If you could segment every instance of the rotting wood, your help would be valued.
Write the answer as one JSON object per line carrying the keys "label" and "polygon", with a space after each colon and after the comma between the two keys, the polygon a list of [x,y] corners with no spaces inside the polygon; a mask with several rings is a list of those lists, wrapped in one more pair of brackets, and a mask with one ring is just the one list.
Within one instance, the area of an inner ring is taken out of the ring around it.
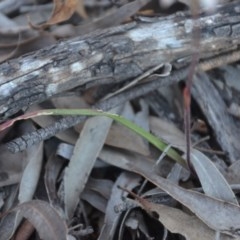
{"label": "rotting wood", "polygon": [[[35,103],[41,102],[56,94],[81,86],[84,88],[91,86],[125,81],[136,77],[142,74],[149,69],[161,63],[172,62],[182,59],[184,61],[190,61],[188,57],[196,50],[191,48],[192,30],[193,22],[188,13],[178,13],[176,14],[162,18],[143,18],[132,23],[109,29],[98,31],[91,34],[57,44],[14,60],[12,60],[0,65],[0,121],[9,117],[23,108]],[[222,6],[215,14],[202,16],[199,21],[201,33],[200,47],[201,59],[213,56],[231,50],[239,44],[240,40],[240,14],[239,1]]]}

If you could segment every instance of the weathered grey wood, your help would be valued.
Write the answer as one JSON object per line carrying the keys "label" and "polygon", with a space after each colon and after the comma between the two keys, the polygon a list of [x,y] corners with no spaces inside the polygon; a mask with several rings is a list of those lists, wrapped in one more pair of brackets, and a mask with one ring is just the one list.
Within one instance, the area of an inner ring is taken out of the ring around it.
{"label": "weathered grey wood", "polygon": [[240,140],[239,142],[240,130],[236,125],[234,120],[232,116],[230,116],[227,110],[227,107],[217,89],[215,88],[207,74],[202,73],[195,76],[192,92],[194,99],[196,100],[200,107],[210,126],[211,126],[215,136],[222,149],[228,154],[228,158],[231,163],[240,159]]}
{"label": "weathered grey wood", "polygon": [[[189,18],[188,14],[179,13],[168,17],[152,19],[148,18],[115,28],[99,31],[91,34],[54,45],[20,58],[12,60],[0,65],[0,120],[4,120],[24,107],[40,102],[58,93],[69,90],[77,86],[87,87],[91,85],[99,85],[105,83],[111,83],[124,81],[138,76],[142,74],[147,70],[161,63],[175,61],[181,58],[189,57],[196,50],[191,48],[193,21]],[[199,22],[201,33],[200,48],[201,58],[214,55],[223,51],[227,51],[240,42],[240,16],[239,1],[229,4],[221,8],[215,13],[210,16],[202,16]]]}

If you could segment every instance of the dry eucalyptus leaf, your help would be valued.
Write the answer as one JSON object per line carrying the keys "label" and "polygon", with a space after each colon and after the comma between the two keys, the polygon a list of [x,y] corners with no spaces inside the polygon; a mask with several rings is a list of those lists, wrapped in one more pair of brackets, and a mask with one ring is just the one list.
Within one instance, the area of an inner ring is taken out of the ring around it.
{"label": "dry eucalyptus leaf", "polygon": [[[211,81],[212,77],[208,76],[205,72],[201,72],[195,76],[193,83],[192,94],[203,113],[209,124],[212,128],[215,134],[215,139],[219,144],[221,146],[222,150],[226,152],[228,161],[232,163],[239,159],[240,153],[240,142],[239,140],[240,130],[233,118],[228,114],[226,105],[220,93],[216,88]],[[238,77],[239,73],[235,76]],[[227,78],[226,82],[227,84],[228,80]]]}
{"label": "dry eucalyptus leaf", "polygon": [[[35,165],[34,169],[35,173],[32,177],[35,178],[35,181],[38,181],[38,177],[39,173],[37,175],[36,171],[40,171],[41,167],[42,155],[42,144],[36,145],[26,150],[26,151],[13,154],[5,149],[2,149],[0,155],[0,163],[1,167],[0,176],[0,187],[18,183],[20,182],[23,172],[25,172],[23,178],[31,175],[31,171],[24,171],[26,165],[30,163],[31,167]],[[35,130],[35,128],[31,122],[32,121],[24,121],[18,126],[17,130],[19,135]],[[30,179],[26,180],[22,179],[23,182],[25,182],[24,184],[33,184],[33,179],[29,180]],[[27,188],[26,196],[30,197],[33,193],[29,192],[30,188]],[[37,152],[39,155],[35,155]],[[33,189],[30,191],[34,191]]]}
{"label": "dry eucalyptus leaf", "polygon": [[[1,63],[2,63],[9,59],[14,57],[15,55],[16,57],[16,53],[18,49],[18,45],[16,45],[14,49],[10,49],[6,51],[8,52],[4,55],[1,55],[0,62]],[[3,50],[3,47],[2,48]]]}
{"label": "dry eucalyptus leaf", "polygon": [[78,26],[75,29],[75,36],[87,34],[96,30],[102,29],[119,25],[121,23],[130,17],[135,14],[151,0],[144,0],[138,1],[140,0],[135,0],[126,4],[125,4],[119,8],[115,9],[115,8],[110,10],[107,14],[105,14],[99,18],[94,20],[94,21]]}
{"label": "dry eucalyptus leaf", "polygon": [[65,159],[70,160],[73,154],[74,146],[66,143],[60,143],[58,146],[56,153],[56,155],[57,155]]}
{"label": "dry eucalyptus leaf", "polygon": [[151,132],[155,135],[163,139],[167,142],[173,146],[178,148],[181,150],[185,149],[186,147],[185,141],[185,137],[184,133],[177,128],[174,124],[168,121],[156,117],[152,117],[152,115],[149,119],[150,127]]}
{"label": "dry eucalyptus leaf", "polygon": [[[84,98],[79,96],[71,95],[69,96],[63,96],[55,97],[51,99],[51,103],[57,108],[62,109],[60,108],[71,109],[79,109],[90,108],[92,107],[88,104],[86,102]],[[83,126],[83,123],[82,123],[75,125],[73,128],[79,133],[81,130]],[[77,135],[77,138],[79,134],[75,133],[76,134],[72,134],[73,136]],[[76,138],[74,143],[71,144],[75,144],[75,143],[77,139]],[[66,141],[65,139],[64,141]],[[73,130],[72,131],[73,133]]]}
{"label": "dry eucalyptus leaf", "polygon": [[239,176],[240,168],[240,162],[239,160],[235,162],[227,169],[227,171],[225,175],[226,178],[230,184],[239,184],[240,182],[240,174]]}
{"label": "dry eucalyptus leaf", "polygon": [[120,218],[121,213],[117,213],[114,209],[114,207],[119,205],[123,203],[122,197],[127,193],[118,188],[118,186],[123,186],[128,189],[131,190],[135,187],[139,185],[140,177],[137,175],[132,173],[126,172],[122,172],[124,173],[120,174],[112,189],[111,197],[110,198],[107,205],[105,217],[104,222],[104,224],[101,230],[100,236],[99,236],[98,240],[104,240],[108,239],[109,240],[113,239],[114,234],[119,220]]}
{"label": "dry eucalyptus leaf", "polygon": [[69,96],[63,96],[53,97],[51,100],[52,104],[57,108],[66,108],[75,109],[80,108],[80,109],[84,108],[88,108],[92,107],[88,104],[86,102],[83,98],[84,97],[74,96],[76,95],[71,95]]}
{"label": "dry eucalyptus leaf", "polygon": [[90,177],[88,180],[86,187],[88,189],[92,189],[90,190],[95,191],[97,192],[104,197],[104,198],[109,199],[109,198],[111,194],[111,190],[113,186],[113,182],[111,180],[105,179],[97,179]]}
{"label": "dry eucalyptus leaf", "polygon": [[[105,144],[119,148],[120,148],[136,152],[145,155],[150,155],[149,146],[147,142],[141,137],[120,124],[114,123],[111,128],[108,134]],[[148,123],[148,106],[142,101],[140,101],[141,109],[142,110],[137,113],[135,113],[130,103],[129,102],[125,103],[124,108],[121,115],[126,118],[144,128],[144,129],[149,130]]]}
{"label": "dry eucalyptus leaf", "polygon": [[199,193],[187,190],[184,189],[172,184],[164,179],[156,176],[153,176],[148,173],[145,176],[152,182],[166,191],[170,195],[178,201],[180,202],[188,208],[193,212],[205,223],[211,228],[218,231],[231,235],[239,236],[238,234],[240,215],[240,208],[236,205],[212,198]]}
{"label": "dry eucalyptus leaf", "polygon": [[39,200],[31,200],[33,201],[26,202],[19,205],[12,210],[12,211],[16,211],[21,217],[25,217],[36,229],[38,233],[40,238],[46,240],[66,240],[67,238],[67,227],[63,219],[61,219],[57,212],[46,202]]}
{"label": "dry eucalyptus leaf", "polygon": [[[19,188],[19,192],[18,199],[20,203],[31,200],[36,190],[40,175],[41,169],[42,169],[43,153],[43,142],[40,142],[40,143],[29,148],[25,151],[24,152],[24,158],[25,166],[23,170],[22,176]],[[36,130],[36,129],[32,122],[30,121],[25,121],[21,123],[20,127],[21,127],[19,132],[25,133],[28,132]]]}
{"label": "dry eucalyptus leaf", "polygon": [[188,208],[203,221],[207,225],[214,230],[234,236],[240,236],[238,232],[240,228],[240,209],[237,205],[219,200],[194,191],[188,190],[178,186],[163,178],[158,175],[153,168],[155,162],[148,161],[143,157],[139,156],[132,159],[128,156],[135,156],[132,154],[117,153],[110,150],[103,150],[100,155],[100,158],[105,161],[121,168],[138,173],[157,186],[162,189],[175,199],[184,205]]}
{"label": "dry eucalyptus leaf", "polygon": [[220,69],[223,71],[224,79],[226,79],[225,84],[226,84],[228,88],[233,89],[239,92],[240,91],[240,87],[238,79],[239,79],[239,77],[240,69],[234,66],[230,65],[225,65],[227,66],[222,66]]}
{"label": "dry eucalyptus leaf", "polygon": [[[132,211],[130,211],[129,216],[128,215],[124,224],[125,226],[126,227],[136,235],[137,235],[137,232],[141,232],[145,237],[146,239],[153,240],[154,238],[155,237],[151,237],[149,232],[148,225],[149,225],[147,221],[145,221],[145,217],[142,212],[138,209],[132,209]],[[119,238],[122,239],[124,238]]]}
{"label": "dry eucalyptus leaf", "polygon": [[88,18],[87,14],[85,10],[84,4],[84,0],[78,0],[78,2],[76,10],[79,15],[84,19],[87,19]]}
{"label": "dry eucalyptus leaf", "polygon": [[[114,123],[111,128],[109,132],[107,137],[106,142],[107,145],[132,151],[145,155],[145,156],[150,155],[149,146],[147,142],[140,136],[121,125],[116,123]],[[142,100],[140,102],[141,109],[139,112],[135,113],[133,109],[133,108],[129,102],[125,103],[124,108],[121,115],[126,118],[142,127],[147,130],[149,130],[148,121],[148,114],[149,116],[148,108],[147,104]]]}
{"label": "dry eucalyptus leaf", "polygon": [[112,187],[113,187],[113,183],[111,180],[103,179],[95,179],[91,177],[90,177],[83,192],[80,198],[88,202],[93,206],[99,210],[104,213],[106,213],[107,202],[111,195]]}
{"label": "dry eucalyptus leaf", "polygon": [[238,205],[239,205],[235,195],[232,190],[228,183],[225,179],[224,177],[208,157],[199,151],[192,148],[191,153],[191,163],[192,163],[201,183],[203,189],[206,195],[231,203]]}
{"label": "dry eucalyptus leaf", "polygon": [[85,188],[82,194],[81,195],[81,199],[84,200],[90,204],[95,208],[99,210],[101,212],[105,214],[106,212],[107,203],[107,199],[105,198],[97,192],[89,189]]}
{"label": "dry eucalyptus leaf", "polygon": [[232,115],[238,118],[240,118],[240,106],[236,103],[232,102],[230,105],[229,109],[228,107],[228,112]]}
{"label": "dry eucalyptus leaf", "polygon": [[134,122],[139,126],[148,131],[149,131],[149,108],[146,102],[142,99],[140,99],[139,104],[141,108],[141,110],[136,113],[135,116]]}
{"label": "dry eucalyptus leaf", "polygon": [[[143,207],[147,212],[152,212],[157,213],[158,219],[169,231],[173,233],[177,233],[182,235],[188,240],[204,240],[202,239],[209,240],[214,240],[216,232],[210,228],[194,215],[189,215],[178,209],[170,207],[165,205],[157,204],[150,202],[144,199],[139,199],[139,201]],[[220,240],[228,240],[233,239],[226,235],[222,235]]]}
{"label": "dry eucalyptus leaf", "polygon": [[63,165],[65,161],[64,159],[60,157],[53,154],[53,155],[50,156],[48,160],[45,168],[44,181],[48,197],[49,200],[51,205],[55,207],[58,207],[60,202],[59,198],[57,194],[56,183],[57,185],[57,179],[61,169],[62,169]]}
{"label": "dry eucalyptus leaf", "polygon": [[145,156],[150,155],[149,149],[146,143],[143,139],[142,137],[131,131],[130,131],[125,127],[121,125],[114,123],[111,128],[107,137],[105,144],[111,146],[128,150],[136,152]]}
{"label": "dry eucalyptus leaf", "polygon": [[78,5],[78,0],[54,0],[54,9],[50,19],[45,23],[43,24],[37,25],[31,24],[33,23],[29,21],[30,26],[35,29],[42,29],[55,24],[68,20],[73,14],[76,10]]}
{"label": "dry eucalyptus leaf", "polygon": [[[204,192],[209,196],[238,205],[236,197],[231,188],[227,182],[224,177],[208,157],[199,151],[195,149],[191,149],[191,163],[192,163],[203,188]],[[162,120],[155,118],[151,118],[150,121],[151,126],[151,130],[158,136],[159,136],[171,144],[171,146],[175,147],[184,152],[186,151],[186,145],[185,141],[184,134],[179,130],[172,124]]]}
{"label": "dry eucalyptus leaf", "polygon": [[185,181],[190,177],[190,173],[179,164],[177,163],[175,163],[168,175],[167,178],[169,180],[178,185],[179,181],[182,179],[184,179]]}
{"label": "dry eucalyptus leaf", "polygon": [[76,34],[75,29],[75,27],[71,24],[65,24],[63,25],[59,25],[55,26],[51,33],[52,33],[53,36],[57,39],[65,39],[70,38]]}
{"label": "dry eucalyptus leaf", "polygon": [[40,144],[34,145],[28,149],[24,156],[26,156],[25,161],[27,161],[27,164],[23,172],[23,173],[19,188],[19,193],[18,198],[20,203],[31,200],[36,190],[40,175],[42,166],[43,154],[43,142],[40,142]]}
{"label": "dry eucalyptus leaf", "polygon": [[3,14],[1,10],[0,13],[0,32],[2,32],[2,29],[8,30],[6,29],[16,28],[17,26],[17,24],[9,17]]}
{"label": "dry eucalyptus leaf", "polygon": [[[64,179],[64,186],[65,194],[64,198],[66,215],[71,218],[79,201],[79,197],[83,190],[100,151],[103,146],[110,127],[113,120],[109,118],[101,117],[94,117],[89,119],[85,122],[84,126],[76,143],[73,154],[70,161],[69,165],[66,169]],[[116,108],[111,112],[115,113],[119,113],[120,108]]]}
{"label": "dry eucalyptus leaf", "polygon": [[16,223],[16,213],[14,212],[10,212],[5,216],[1,218],[0,225],[0,240],[9,240],[12,236],[14,234],[14,230],[15,230],[17,226]]}

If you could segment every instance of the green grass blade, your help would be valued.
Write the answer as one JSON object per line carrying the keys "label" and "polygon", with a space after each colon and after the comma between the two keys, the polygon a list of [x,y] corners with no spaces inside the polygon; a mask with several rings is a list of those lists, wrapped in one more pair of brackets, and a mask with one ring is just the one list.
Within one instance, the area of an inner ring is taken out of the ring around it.
{"label": "green grass blade", "polygon": [[[49,109],[45,110],[42,110],[20,116],[14,119],[8,121],[0,126],[0,131],[14,124],[14,122],[25,119],[46,115],[63,115],[67,116],[72,115],[77,116],[75,115],[92,116],[103,116],[111,118],[117,122],[128,128],[144,138],[158,149],[162,151],[164,151],[168,144],[164,142],[164,141],[148,132],[134,123],[119,115],[101,111],[102,110],[84,109]],[[170,148],[166,153],[167,157],[168,156],[183,166],[186,167],[186,163],[184,159],[172,148]]]}
{"label": "green grass blade", "polygon": [[[54,115],[75,115],[96,116],[103,116],[111,118],[117,122],[123,125],[136,133],[141,136],[157,148],[162,151],[166,150],[165,149],[168,145],[162,140],[148,132],[134,123],[123,117],[119,115],[113,114],[110,113],[97,110],[85,109],[53,109],[55,110],[51,110]],[[166,154],[171,158],[180,164],[184,166],[186,166],[184,159],[173,149],[171,147]]]}

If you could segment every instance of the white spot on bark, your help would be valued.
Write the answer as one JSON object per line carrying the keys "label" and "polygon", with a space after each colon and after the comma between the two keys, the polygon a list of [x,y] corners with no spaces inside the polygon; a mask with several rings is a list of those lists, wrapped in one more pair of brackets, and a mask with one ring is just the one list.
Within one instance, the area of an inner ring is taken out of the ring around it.
{"label": "white spot on bark", "polygon": [[53,96],[51,95],[56,94],[57,90],[58,89],[57,84],[53,83],[54,84],[49,84],[46,89],[46,95],[49,96]]}
{"label": "white spot on bark", "polygon": [[9,82],[8,82],[0,86],[1,97],[3,98],[6,97],[10,97],[11,95],[12,90],[16,88],[17,87],[17,83],[16,85],[13,81]]}
{"label": "white spot on bark", "polygon": [[[90,57],[83,62],[75,62],[69,65],[71,74],[79,75],[81,72],[82,71],[97,63],[99,63],[103,58],[103,54],[101,53],[94,53],[96,52],[92,53]],[[63,85],[65,81],[69,81],[69,83],[73,80],[70,79],[72,78],[68,76],[68,80],[64,80],[66,79],[62,77],[64,74],[64,70],[59,68],[58,69],[58,74],[53,74],[52,78],[51,76],[52,82],[52,83],[47,86],[46,91],[47,96],[52,96],[52,95],[57,93],[59,87],[62,83]],[[85,82],[89,81],[89,79],[83,78],[85,79],[81,79],[81,83],[83,84]],[[67,86],[71,86],[71,89],[74,85],[74,84],[67,84]],[[66,86],[66,89],[64,90],[69,90]],[[91,80],[91,75],[89,77]],[[61,73],[62,70],[62,75]],[[61,80],[61,84],[60,82]]]}
{"label": "white spot on bark", "polygon": [[218,4],[218,0],[201,0],[200,3],[201,1],[201,5],[206,11],[210,12],[214,12],[212,11],[216,10],[217,4]]}
{"label": "white spot on bark", "polygon": [[104,55],[102,53],[98,53],[94,51],[93,53],[92,51],[91,57],[87,60],[88,64],[88,66],[91,66],[98,63],[103,59]]}
{"label": "white spot on bark", "polygon": [[58,72],[59,70],[60,69],[56,67],[54,68],[50,68],[48,71],[49,74],[53,74]]}
{"label": "white spot on bark", "polygon": [[167,21],[169,22],[161,23],[153,23],[150,28],[147,24],[141,26],[137,29],[130,30],[128,34],[127,32],[127,36],[133,40],[135,42],[146,41],[149,39],[155,40],[157,44],[156,47],[160,49],[165,49],[169,47],[173,48],[177,48],[181,46],[182,45],[181,40],[177,39],[177,35],[176,30],[175,23],[171,21]]}
{"label": "white spot on bark", "polygon": [[81,71],[85,68],[85,64],[83,64],[79,62],[76,62],[72,64],[71,63],[70,68],[72,73],[76,73]]}
{"label": "white spot on bark", "polygon": [[210,18],[206,20],[206,24],[208,25],[212,25],[214,22],[212,18]]}
{"label": "white spot on bark", "polygon": [[187,33],[191,33],[193,29],[193,21],[189,19],[188,18],[185,22],[184,26],[185,28],[185,32]]}
{"label": "white spot on bark", "polygon": [[46,65],[52,62],[50,61],[52,60],[47,59],[43,60],[34,59],[36,60],[31,61],[28,59],[24,61],[21,64],[21,66],[20,71],[23,72],[27,72],[37,69],[41,68]]}

